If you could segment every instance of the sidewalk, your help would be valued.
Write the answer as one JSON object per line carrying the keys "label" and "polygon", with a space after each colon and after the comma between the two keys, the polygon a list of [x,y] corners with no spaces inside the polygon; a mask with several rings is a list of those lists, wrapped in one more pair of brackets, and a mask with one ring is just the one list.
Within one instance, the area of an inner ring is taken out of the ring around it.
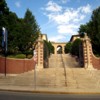
{"label": "sidewalk", "polygon": [[7,91],[25,92],[40,93],[47,93],[64,94],[79,94],[81,93],[86,94],[84,93],[93,94],[100,94],[100,71],[91,71],[83,69],[79,69],[71,68],[73,69],[66,68],[67,75],[66,80],[67,86],[65,85],[65,81],[63,73],[63,69],[62,68],[58,69],[51,68],[49,69],[44,69],[40,71],[37,71],[36,79],[36,83],[34,80],[34,71],[29,72],[19,75],[15,76],[11,76],[3,77],[5,76],[0,76],[0,90]]}
{"label": "sidewalk", "polygon": [[8,91],[19,92],[23,92],[36,93],[44,93],[57,94],[100,94],[100,89],[73,89],[69,88],[71,89],[67,88],[47,88],[49,87],[45,88],[46,87],[42,88],[44,87],[33,88],[35,87],[25,86],[0,86],[0,91]]}

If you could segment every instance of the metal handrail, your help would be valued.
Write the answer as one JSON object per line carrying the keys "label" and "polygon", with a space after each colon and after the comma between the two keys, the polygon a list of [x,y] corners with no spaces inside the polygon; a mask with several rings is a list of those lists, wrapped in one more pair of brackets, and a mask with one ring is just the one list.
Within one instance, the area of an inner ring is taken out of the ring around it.
{"label": "metal handrail", "polygon": [[65,64],[61,53],[61,58],[63,65],[65,78],[65,84],[67,87],[67,76]]}

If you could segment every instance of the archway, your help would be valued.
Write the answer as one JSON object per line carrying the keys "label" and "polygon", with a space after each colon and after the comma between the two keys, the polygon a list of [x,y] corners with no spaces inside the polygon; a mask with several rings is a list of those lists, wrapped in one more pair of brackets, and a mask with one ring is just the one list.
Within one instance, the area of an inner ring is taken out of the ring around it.
{"label": "archway", "polygon": [[61,50],[62,54],[65,54],[65,51],[64,53],[65,50],[64,51],[65,47],[66,43],[64,42],[52,42],[52,44],[54,47],[54,54],[59,54],[57,52],[57,48],[58,46]]}
{"label": "archway", "polygon": [[62,52],[62,46],[58,45],[57,48],[57,54],[62,54],[63,50]]}

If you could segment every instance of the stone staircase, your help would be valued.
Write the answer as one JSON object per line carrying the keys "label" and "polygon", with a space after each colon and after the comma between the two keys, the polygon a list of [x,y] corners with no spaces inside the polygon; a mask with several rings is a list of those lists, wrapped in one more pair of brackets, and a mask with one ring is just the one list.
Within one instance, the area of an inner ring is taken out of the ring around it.
{"label": "stone staircase", "polygon": [[67,68],[80,68],[79,64],[74,57],[73,57],[69,54],[57,54],[59,55],[52,54],[49,59],[49,68],[63,68],[65,66]]}
{"label": "stone staircase", "polygon": [[[38,86],[50,86],[54,87],[57,86],[55,87],[60,86],[65,86],[66,84],[66,71],[64,67],[66,66],[64,66],[65,64],[63,63],[66,63],[66,57],[65,55],[52,55],[49,60],[49,68],[46,68],[39,71],[35,70],[37,71],[32,70],[34,71],[27,72],[23,74],[18,75],[15,77],[11,77],[7,76],[6,78],[0,78],[0,85],[8,84],[9,85],[15,85],[26,86],[30,85],[31,86],[36,84]],[[68,57],[67,57],[68,60],[70,58]]]}
{"label": "stone staircase", "polygon": [[79,67],[78,62],[76,62],[75,58],[74,58],[69,55],[51,55],[50,59],[49,60],[49,68],[47,68],[39,70],[35,70],[28,72],[15,76],[11,76],[3,77],[5,76],[0,76],[0,86],[8,85],[9,86],[22,86],[43,87],[56,87],[70,89],[70,88],[75,89],[92,89],[90,88],[100,89],[100,71],[98,70],[88,70]]}
{"label": "stone staircase", "polygon": [[49,59],[49,68],[63,68],[63,64],[61,56],[61,54],[56,55],[52,54]]}
{"label": "stone staircase", "polygon": [[37,82],[36,82],[38,86],[42,86],[53,87],[64,87],[65,85],[65,78],[63,68],[55,69],[57,68],[47,68],[49,69],[44,69],[38,72],[37,73]]}

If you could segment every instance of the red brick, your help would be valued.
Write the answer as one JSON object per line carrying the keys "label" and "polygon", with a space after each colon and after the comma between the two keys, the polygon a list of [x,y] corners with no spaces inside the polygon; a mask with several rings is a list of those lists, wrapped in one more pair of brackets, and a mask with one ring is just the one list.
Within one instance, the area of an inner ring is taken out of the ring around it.
{"label": "red brick", "polygon": [[[6,62],[6,70],[7,74],[18,74],[26,72],[34,69],[35,65],[35,63],[33,59],[8,59],[7,57]],[[1,57],[0,58],[0,73],[4,73],[5,71],[5,59]]]}

